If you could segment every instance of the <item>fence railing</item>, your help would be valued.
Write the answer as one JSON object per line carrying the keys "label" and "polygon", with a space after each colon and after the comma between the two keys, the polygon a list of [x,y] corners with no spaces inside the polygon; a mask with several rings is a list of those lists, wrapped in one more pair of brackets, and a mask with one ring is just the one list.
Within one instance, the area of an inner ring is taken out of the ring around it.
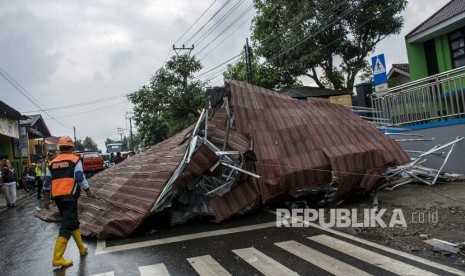
{"label": "fence railing", "polygon": [[371,102],[374,110],[373,117],[380,125],[391,126],[406,126],[436,122],[461,118],[465,118],[465,67],[462,67],[402,85],[394,87],[389,89],[387,94],[380,96],[373,95]]}

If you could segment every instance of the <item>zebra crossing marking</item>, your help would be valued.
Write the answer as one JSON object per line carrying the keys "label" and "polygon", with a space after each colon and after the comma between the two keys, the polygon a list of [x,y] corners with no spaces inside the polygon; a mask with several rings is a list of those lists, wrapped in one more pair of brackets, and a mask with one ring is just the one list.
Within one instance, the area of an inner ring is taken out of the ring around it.
{"label": "zebra crossing marking", "polygon": [[206,276],[214,276],[219,275],[230,276],[231,274],[218,263],[214,258],[209,255],[203,255],[205,256],[201,256],[189,258],[187,260],[196,271],[199,275]]}
{"label": "zebra crossing marking", "polygon": [[241,258],[255,268],[265,275],[270,276],[293,275],[298,275],[296,272],[291,270],[253,247],[248,248],[238,249],[232,251]]}
{"label": "zebra crossing marking", "polygon": [[295,241],[288,241],[284,242],[275,243],[275,245],[293,254],[318,267],[335,275],[339,275],[343,276],[348,275],[372,275],[368,273],[332,257],[318,251]]}
{"label": "zebra crossing marking", "polygon": [[89,276],[114,276],[114,272],[112,270],[111,272],[106,272],[97,274],[93,274]]}
{"label": "zebra crossing marking", "polygon": [[252,225],[218,230],[201,232],[171,237],[140,242],[106,247],[105,240],[99,240],[98,246],[98,250],[95,251],[95,255],[121,251],[141,248],[184,241],[196,239],[205,238],[223,235],[238,233],[248,231],[256,230],[265,228],[276,227],[276,222],[272,221],[274,222],[270,222]]}
{"label": "zebra crossing marking", "polygon": [[[420,275],[425,276],[438,275],[429,271],[383,255],[379,253],[369,250],[339,239],[323,234],[306,238],[310,240],[358,259],[363,263],[370,264],[393,273],[404,275]],[[335,275],[355,275],[366,276],[371,274],[322,252],[316,250],[306,245],[300,243],[294,240],[274,243],[274,245],[326,271]],[[300,275],[254,247],[249,247],[230,250],[262,274],[269,276],[292,275]],[[185,258],[188,262],[197,273],[202,276],[214,276],[218,275],[231,276],[229,272],[210,255],[204,255],[195,257]],[[143,266],[138,267],[141,276],[169,276],[170,274],[163,262],[151,265]],[[114,271],[91,275],[94,276],[114,276],[114,272]],[[460,275],[465,274],[464,272],[460,271]]]}
{"label": "zebra crossing marking", "polygon": [[163,263],[159,263],[159,264],[144,266],[139,267],[140,275],[143,276],[171,276]]}
{"label": "zebra crossing marking", "polygon": [[311,240],[333,249],[351,256],[356,258],[367,263],[371,264],[384,269],[391,272],[402,275],[412,275],[433,276],[438,275],[428,271],[414,266],[400,261],[377,253],[363,248],[338,239],[325,235],[319,235],[317,236],[307,237]]}
{"label": "zebra crossing marking", "polygon": [[[311,227],[343,237],[347,239],[361,243],[369,246],[374,247],[393,254],[421,263],[425,264],[429,266],[434,267],[453,274],[461,275],[465,276],[465,272],[436,262],[407,253],[385,246],[366,240],[357,237],[352,235],[348,234],[329,228],[323,227],[317,224],[307,221],[296,218],[291,216],[292,221],[297,222],[301,222],[307,227]],[[271,213],[276,215],[276,211],[264,209],[265,212]]]}

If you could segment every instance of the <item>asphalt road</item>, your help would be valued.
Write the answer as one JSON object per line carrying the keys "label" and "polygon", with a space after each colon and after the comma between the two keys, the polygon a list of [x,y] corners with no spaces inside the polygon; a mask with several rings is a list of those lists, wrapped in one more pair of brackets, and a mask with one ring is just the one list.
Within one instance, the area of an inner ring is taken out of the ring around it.
{"label": "asphalt road", "polygon": [[270,210],[263,210],[217,225],[203,220],[171,228],[166,228],[138,233],[125,239],[85,240],[89,247],[89,254],[81,260],[74,242],[70,241],[65,257],[74,261],[74,265],[65,269],[54,269],[51,265],[54,244],[58,230],[59,224],[43,222],[33,216],[34,211],[43,204],[34,197],[21,201],[18,207],[6,209],[0,213],[0,275],[7,275],[131,275],[306,275],[423,275],[465,275],[465,271],[429,260],[398,251],[330,229],[322,229],[317,226],[297,228],[278,228],[275,224],[275,215]]}

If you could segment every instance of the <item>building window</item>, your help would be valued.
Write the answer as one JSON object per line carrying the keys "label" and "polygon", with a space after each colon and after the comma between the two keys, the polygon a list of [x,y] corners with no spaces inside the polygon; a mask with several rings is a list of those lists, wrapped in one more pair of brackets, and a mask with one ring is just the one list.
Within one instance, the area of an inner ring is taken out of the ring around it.
{"label": "building window", "polygon": [[457,68],[460,67],[465,66],[465,32],[464,34],[465,29],[461,29],[453,32],[449,34],[449,42],[451,55],[452,65],[453,68]]}

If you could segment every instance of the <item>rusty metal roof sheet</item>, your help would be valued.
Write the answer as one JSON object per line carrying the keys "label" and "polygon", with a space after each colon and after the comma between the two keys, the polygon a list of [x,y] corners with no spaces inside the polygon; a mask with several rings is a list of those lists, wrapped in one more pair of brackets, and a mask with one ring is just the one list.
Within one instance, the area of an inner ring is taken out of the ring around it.
{"label": "rusty metal roof sheet", "polygon": [[256,171],[261,177],[259,181],[260,192],[263,204],[272,201],[276,198],[291,195],[292,190],[305,188],[331,182],[335,178],[343,179],[349,190],[370,191],[380,182],[366,176],[351,182],[347,176],[355,175],[364,175],[368,171],[372,174],[381,175],[382,168],[402,164],[409,161],[409,157],[398,144],[382,133],[375,127],[361,119],[348,108],[343,106],[322,102],[301,102],[282,95],[277,94],[272,91],[233,80],[230,85],[233,112],[235,117],[238,131],[243,134],[251,136],[257,161],[255,161]]}
{"label": "rusty metal roof sheet", "polygon": [[[197,129],[191,127],[139,154],[90,178],[90,184],[99,200],[81,197],[78,205],[82,234],[86,236],[92,235],[100,238],[129,235],[152,213],[170,208],[173,223],[182,223],[195,216],[209,215],[219,222],[229,217],[257,208],[260,204],[305,196],[309,197],[309,192],[325,189],[337,179],[339,184],[334,199],[341,200],[354,191],[370,191],[379,186],[382,180],[381,171],[387,166],[395,166],[406,162],[410,159],[397,143],[357,116],[347,107],[321,102],[302,102],[266,89],[231,80],[227,93],[220,89],[221,97],[208,97],[220,103],[226,94],[231,98],[230,110],[218,104],[208,112],[207,135],[200,117]],[[57,219],[53,211],[41,210],[35,215],[45,220]],[[221,150],[229,151],[230,157],[221,156]]]}
{"label": "rusty metal roof sheet", "polygon": [[[151,208],[158,198],[166,183],[183,157],[187,143],[179,144],[190,129],[189,128],[141,153],[129,158],[115,166],[111,167],[89,179],[90,185],[98,199],[90,199],[85,196],[80,197],[79,201],[78,210],[81,226],[81,231],[84,236],[89,236],[93,235],[99,238],[104,238],[112,236],[126,236],[136,229],[151,212]],[[44,209],[35,214],[41,218],[45,219],[50,217]]]}

